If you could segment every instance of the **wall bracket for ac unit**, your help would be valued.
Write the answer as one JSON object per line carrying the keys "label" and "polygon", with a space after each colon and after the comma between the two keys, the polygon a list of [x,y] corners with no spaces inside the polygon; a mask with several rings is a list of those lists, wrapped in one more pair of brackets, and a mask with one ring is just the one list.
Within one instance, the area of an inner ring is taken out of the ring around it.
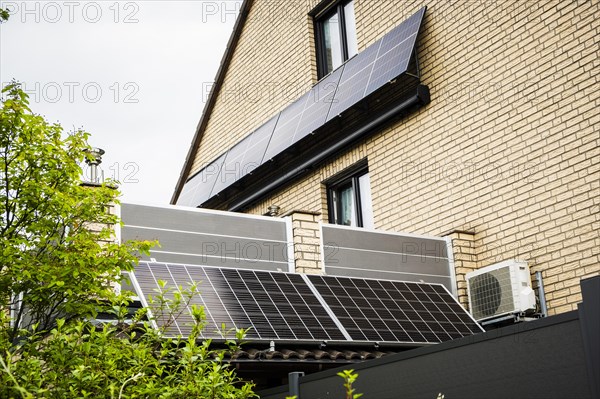
{"label": "wall bracket for ac unit", "polygon": [[521,322],[532,321],[540,318],[543,316],[540,314],[529,315],[517,314],[510,314],[506,315],[496,318],[490,319],[483,321],[479,322],[480,325],[485,328],[490,326],[498,324],[505,325],[513,323],[517,323]]}

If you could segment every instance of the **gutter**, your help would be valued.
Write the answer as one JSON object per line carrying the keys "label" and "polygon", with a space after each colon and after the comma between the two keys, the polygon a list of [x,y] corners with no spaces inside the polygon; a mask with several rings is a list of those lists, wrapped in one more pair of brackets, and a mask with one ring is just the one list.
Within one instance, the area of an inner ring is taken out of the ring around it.
{"label": "gutter", "polygon": [[228,211],[234,212],[239,211],[274,190],[296,178],[308,170],[351,144],[355,141],[386,123],[395,116],[413,106],[418,104],[425,105],[430,102],[429,88],[425,85],[418,85],[416,94],[382,114],[356,130],[350,133],[334,144],[282,175],[248,196],[230,206]]}
{"label": "gutter", "polygon": [[238,17],[236,21],[218,70],[216,75],[214,84],[211,89],[200,120],[198,124],[190,147],[172,197],[170,203],[175,204],[188,177],[198,148],[211,115],[227,71],[240,37],[252,4],[254,0],[243,0]]}

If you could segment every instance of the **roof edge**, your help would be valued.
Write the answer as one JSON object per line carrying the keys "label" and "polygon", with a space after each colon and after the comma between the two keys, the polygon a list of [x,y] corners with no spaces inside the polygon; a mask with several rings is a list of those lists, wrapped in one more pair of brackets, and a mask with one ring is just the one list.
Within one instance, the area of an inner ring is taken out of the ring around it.
{"label": "roof edge", "polygon": [[238,17],[236,21],[218,70],[216,75],[214,84],[211,89],[193,138],[187,155],[170,202],[170,204],[176,204],[179,196],[192,167],[195,156],[209,119],[216,102],[217,97],[236,48],[248,15],[253,0],[243,0]]}

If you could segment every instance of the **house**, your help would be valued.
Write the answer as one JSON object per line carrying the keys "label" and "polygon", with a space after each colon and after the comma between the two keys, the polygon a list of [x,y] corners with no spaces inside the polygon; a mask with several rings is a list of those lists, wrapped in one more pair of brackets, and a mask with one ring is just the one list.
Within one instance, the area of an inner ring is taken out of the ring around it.
{"label": "house", "polygon": [[[572,311],[581,299],[579,281],[600,273],[598,223],[600,216],[598,109],[596,23],[597,7],[591,2],[416,2],[341,0],[278,2],[245,0],[171,200],[173,204],[257,214],[289,215],[309,226],[338,224],[359,228],[447,237],[452,240],[459,299],[467,306],[465,273],[509,259],[526,260],[536,287],[535,272],[542,273],[549,315]],[[322,273],[322,255],[296,254],[297,272]],[[318,226],[308,237],[320,239]]]}
{"label": "house", "polygon": [[[376,293],[358,299],[346,289],[345,299],[359,307],[380,300],[386,313],[395,305],[377,296],[396,284],[426,284],[423,299],[434,290],[452,295],[466,308],[470,308],[469,275],[483,268],[514,264],[526,276],[516,284],[540,293],[528,312],[509,312],[508,323],[530,316],[571,314],[582,300],[580,280],[599,275],[599,160],[597,66],[597,7],[591,2],[413,2],[350,0],[315,0],[284,2],[245,0],[207,101],[174,192],[170,214],[157,209],[131,208],[123,231],[132,238],[161,238],[166,247],[155,250],[141,274],[149,289],[157,280],[156,273],[177,280],[201,272],[186,266],[174,270],[169,263],[219,268],[219,282],[231,298],[238,297],[234,286],[251,293],[251,284],[271,294],[259,277],[290,271],[308,297],[309,288],[334,322],[348,333],[325,358],[350,362],[375,357],[381,341],[396,344],[416,341],[397,339],[353,339],[351,334],[375,328],[364,308],[358,313],[364,325],[349,328],[353,315],[342,316],[344,305],[334,306],[340,292],[319,292],[318,279],[349,279],[355,288],[381,284]],[[281,339],[246,353],[242,357],[268,373],[284,368],[263,360],[284,359],[302,366],[317,358],[314,336],[307,349]],[[412,321],[415,334],[435,333],[422,316]],[[247,254],[248,249],[272,248],[283,243],[284,251]],[[349,349],[356,341],[363,345],[358,352]],[[486,318],[488,329],[498,320]]]}

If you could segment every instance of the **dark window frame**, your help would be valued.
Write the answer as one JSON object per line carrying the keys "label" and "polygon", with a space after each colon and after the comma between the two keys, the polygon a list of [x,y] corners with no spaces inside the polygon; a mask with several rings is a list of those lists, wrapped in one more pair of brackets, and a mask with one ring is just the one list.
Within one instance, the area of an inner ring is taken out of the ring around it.
{"label": "dark window frame", "polygon": [[324,26],[324,22],[337,13],[339,17],[339,30],[343,63],[349,59],[348,44],[346,25],[346,16],[344,11],[344,7],[353,0],[337,0],[322,9],[317,8],[310,13],[313,18],[315,37],[315,44],[317,60],[317,68],[318,80],[332,72],[328,70],[327,59],[327,53],[325,43]]}
{"label": "dark window frame", "polygon": [[342,205],[338,198],[341,191],[348,187],[352,186],[352,198],[354,202],[356,214],[354,215],[356,219],[356,227],[364,227],[363,212],[360,189],[359,178],[369,173],[368,164],[364,161],[356,165],[337,175],[325,182],[327,190],[328,220],[332,224],[344,225],[340,219]]}

